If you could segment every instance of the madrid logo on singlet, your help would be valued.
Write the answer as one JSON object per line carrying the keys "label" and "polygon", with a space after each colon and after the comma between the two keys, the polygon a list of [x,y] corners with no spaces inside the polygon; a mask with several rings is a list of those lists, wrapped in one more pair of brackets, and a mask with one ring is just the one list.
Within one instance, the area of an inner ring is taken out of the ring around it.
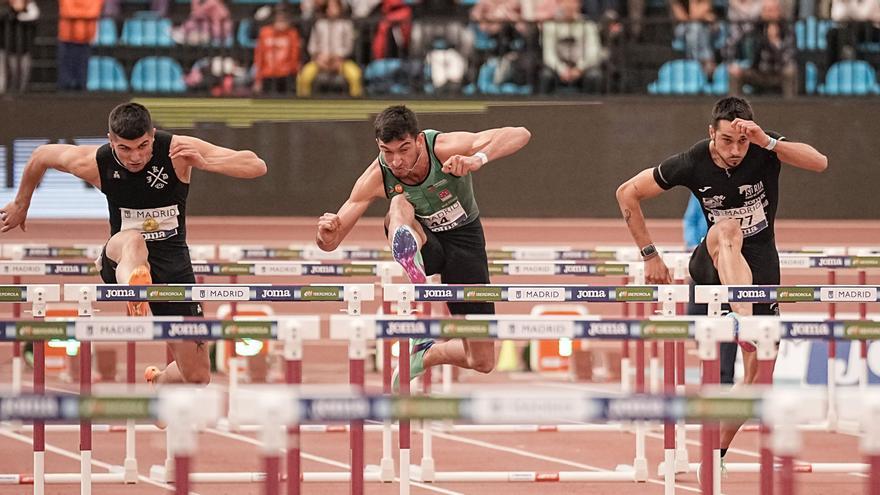
{"label": "madrid logo on singlet", "polygon": [[146,180],[149,186],[158,189],[163,189],[168,183],[169,174],[164,173],[164,167],[151,166],[151,170],[148,171]]}

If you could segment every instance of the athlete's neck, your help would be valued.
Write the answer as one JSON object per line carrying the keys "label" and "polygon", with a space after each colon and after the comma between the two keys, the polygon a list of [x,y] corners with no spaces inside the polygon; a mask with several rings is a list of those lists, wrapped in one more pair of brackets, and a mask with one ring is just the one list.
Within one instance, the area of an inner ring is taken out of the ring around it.
{"label": "athlete's neck", "polygon": [[430,159],[427,152],[422,152],[420,151],[417,157],[414,165],[410,171],[401,177],[396,178],[407,185],[417,185],[423,182],[427,177],[429,173],[429,168]]}
{"label": "athlete's neck", "polygon": [[714,164],[718,167],[725,171],[728,177],[730,177],[732,171],[734,170],[735,166],[729,165],[717,151],[714,144],[714,139],[711,139],[709,145],[710,156]]}

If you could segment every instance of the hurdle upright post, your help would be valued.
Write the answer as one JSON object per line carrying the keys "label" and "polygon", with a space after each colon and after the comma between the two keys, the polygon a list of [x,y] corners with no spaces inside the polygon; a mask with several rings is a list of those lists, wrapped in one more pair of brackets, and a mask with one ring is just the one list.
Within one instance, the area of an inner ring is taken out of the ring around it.
{"label": "hurdle upright post", "polygon": [[[391,419],[384,419],[382,430],[382,456],[380,462],[380,470],[379,477],[382,482],[393,482],[395,475],[395,467],[392,452],[393,437],[392,432],[392,423]],[[392,339],[381,339],[382,357],[382,372],[383,394],[389,397],[392,393],[392,363],[393,343]],[[383,296],[385,285],[393,282],[393,274],[389,264],[382,264],[380,272],[380,279],[383,291],[382,304],[382,314],[387,315],[392,314],[392,302]]]}
{"label": "hurdle upright post", "polygon": [[[828,346],[827,377],[827,386],[829,399],[827,409],[827,417],[828,429],[831,431],[837,431],[838,419],[836,392],[837,369],[836,350],[837,344],[836,339],[828,339]],[[836,303],[828,302],[828,317],[830,321],[836,319]],[[836,284],[836,270],[828,270],[827,279],[828,284],[832,286]]]}
{"label": "hurdle upright post", "polygon": [[[756,342],[756,356],[758,360],[758,368],[757,385],[767,387],[772,386],[773,363],[777,353],[777,345],[781,337],[781,328],[778,320],[774,317],[748,317],[743,319],[739,339]],[[766,421],[762,421],[760,428],[760,495],[772,495],[774,488],[774,478],[773,451],[770,446],[771,425]],[[788,432],[782,432],[780,436],[786,436]]]}
{"label": "hurdle upright post", "polygon": [[[350,423],[350,437],[351,491],[351,495],[363,495],[364,491],[364,419],[352,419]],[[349,358],[350,384],[359,393],[363,393],[365,384],[366,339],[362,331],[358,337],[352,339],[349,344]]]}
{"label": "hurdle upright post", "polygon": [[[136,456],[136,421],[132,419],[126,419],[126,426],[125,434],[126,442],[126,450],[124,462],[124,482],[131,484],[136,483],[138,479],[138,466]],[[136,381],[136,342],[126,342],[126,382],[132,391],[134,390]]]}
{"label": "hurdle upright post", "polygon": [[[781,467],[779,475],[781,495],[794,495],[795,491],[794,468],[794,457],[801,449],[801,436],[797,426],[798,420],[804,407],[803,399],[798,393],[777,391],[773,395],[765,396],[764,412],[761,423],[770,423],[772,430],[772,449],[780,458]],[[764,492],[763,473],[766,469],[762,464],[762,495]],[[771,472],[774,467],[770,465]],[[764,349],[770,351],[776,349]]]}
{"label": "hurdle upright post", "polygon": [[[867,391],[869,379],[869,371],[867,358],[868,356],[868,348],[870,344],[870,340],[860,340],[856,341],[859,346],[860,351],[859,362],[860,366],[859,383],[859,390],[863,392]],[[858,302],[858,315],[860,320],[867,319],[867,302]],[[867,279],[865,270],[858,270],[858,285],[866,285]]]}
{"label": "hurdle upright post", "polygon": [[[45,495],[45,420],[33,420],[33,427],[34,487],[34,495]],[[34,340],[33,345],[34,359],[33,392],[38,395],[45,394],[45,342],[41,340]]]}
{"label": "hurdle upright post", "polygon": [[[720,368],[718,364],[719,354],[719,342],[732,341],[734,337],[733,320],[725,321],[719,318],[706,318],[695,322],[695,336],[697,343],[698,356],[702,364],[702,385],[704,390],[709,387],[716,386],[720,383]],[[701,455],[703,468],[700,473],[701,479],[701,489],[703,495],[720,495],[720,477],[716,475],[720,465],[720,451],[718,447],[719,422],[704,419],[702,423],[701,436]]]}
{"label": "hurdle upright post", "polygon": [[[91,495],[92,489],[92,473],[91,469],[92,447],[92,421],[89,419],[80,419],[80,432],[81,480],[80,484],[81,488],[81,495]],[[81,341],[80,350],[80,395],[83,397],[90,395],[92,387],[91,380],[91,341]]]}
{"label": "hurdle upright post", "polygon": [[[301,461],[301,443],[300,426],[298,422],[288,425],[287,432],[288,439],[287,446],[287,495],[300,495],[302,486]],[[297,386],[302,384],[302,365],[303,347],[302,340],[295,338],[291,332],[284,340],[283,353],[285,364],[285,383],[289,386]]]}
{"label": "hurdle upright post", "polygon": [[866,481],[865,494],[870,495],[880,495],[880,393],[873,391],[868,394],[859,394],[859,400],[861,404],[860,425],[863,433],[860,437],[860,449],[866,457],[869,472]]}
{"label": "hurdle upright post", "polygon": [[[20,394],[22,383],[22,373],[23,367],[21,349],[21,342],[16,340],[13,344],[12,375],[12,393],[16,395]],[[12,305],[13,319],[17,320],[21,318],[22,311],[21,302],[16,302]],[[17,275],[13,277],[13,284],[17,285],[21,284],[21,276]]]}

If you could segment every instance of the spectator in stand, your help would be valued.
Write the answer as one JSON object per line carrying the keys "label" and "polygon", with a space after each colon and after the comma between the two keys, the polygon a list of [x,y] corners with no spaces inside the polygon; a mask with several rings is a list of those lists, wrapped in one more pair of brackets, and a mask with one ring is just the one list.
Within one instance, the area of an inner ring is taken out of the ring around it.
{"label": "spectator in stand", "polygon": [[260,30],[255,50],[254,61],[256,72],[254,87],[254,93],[284,93],[293,92],[295,87],[294,79],[299,69],[300,63],[300,37],[298,31],[291,24],[291,17],[284,4],[280,4],[275,9],[274,20],[273,24],[265,26]]}
{"label": "spectator in stand", "polygon": [[727,19],[732,25],[743,22],[755,22],[760,19],[763,4],[763,0],[729,0],[727,15]]}
{"label": "spectator in stand", "polygon": [[30,78],[31,58],[31,52],[36,32],[36,21],[39,17],[40,12],[35,0],[0,0],[0,94],[8,91],[21,93],[25,92]]}
{"label": "spectator in stand", "polygon": [[700,61],[704,72],[708,78],[712,77],[716,65],[715,56],[712,44],[712,32],[715,25],[716,19],[711,0],[670,0],[670,8],[673,18],[676,23],[674,36],[684,42],[686,58]]}
{"label": "spectator in stand", "polygon": [[327,87],[334,86],[341,78],[347,83],[349,94],[355,97],[362,96],[361,68],[351,60],[354,43],[354,28],[352,20],[344,13],[341,0],[327,0],[324,12],[315,22],[312,28],[308,43],[308,52],[312,60],[304,66],[297,79],[297,95],[302,96],[311,96],[316,81]]}
{"label": "spectator in stand", "polygon": [[558,86],[567,86],[582,91],[597,91],[601,89],[602,69],[604,53],[597,25],[593,22],[583,19],[579,0],[560,0],[561,10],[554,21],[545,21],[542,28],[543,66],[540,76],[541,93],[548,94],[554,92]]}
{"label": "spectator in stand", "polygon": [[88,60],[90,55],[90,46],[95,36],[97,28],[97,22],[103,6],[103,0],[59,0],[58,49],[57,56],[58,84],[59,90],[85,90],[87,81]]}
{"label": "spectator in stand", "polygon": [[[121,8],[122,0],[105,0],[105,2],[102,16],[116,19],[121,16]],[[167,17],[171,0],[150,0],[150,10],[154,12],[161,17]]]}
{"label": "spectator in stand", "polygon": [[197,45],[206,44],[222,44],[232,40],[232,18],[229,10],[222,0],[192,0],[190,15],[186,22],[173,31],[174,40],[181,44]]}
{"label": "spectator in stand", "polygon": [[856,59],[860,57],[856,50],[859,45],[868,44],[876,45],[880,42],[880,0],[832,0],[831,11],[831,17],[836,25],[827,32],[827,68],[842,59]]}
{"label": "spectator in stand", "polygon": [[377,25],[376,32],[373,38],[371,50],[373,60],[388,58],[401,58],[406,56],[410,41],[412,26],[412,8],[403,0],[382,0],[381,17]]}
{"label": "spectator in stand", "polygon": [[795,33],[790,23],[784,22],[781,15],[780,0],[763,0],[760,20],[756,22],[740,23],[732,25],[725,49],[725,59],[729,61],[740,60],[739,51],[746,53],[747,63],[743,65],[737,62],[729,62],[730,92],[734,95],[741,95],[745,84],[750,85],[757,92],[769,90],[780,90],[785,98],[793,98],[797,93],[797,70]]}
{"label": "spectator in stand", "polygon": [[511,25],[515,25],[520,29],[522,19],[521,4],[520,0],[479,0],[470,12],[470,19],[476,23],[481,31],[491,36],[499,34],[505,28]]}

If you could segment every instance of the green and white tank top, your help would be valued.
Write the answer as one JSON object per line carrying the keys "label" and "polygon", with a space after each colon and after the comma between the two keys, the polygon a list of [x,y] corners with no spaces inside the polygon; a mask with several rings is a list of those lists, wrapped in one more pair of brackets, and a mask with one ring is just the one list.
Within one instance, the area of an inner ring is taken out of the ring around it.
{"label": "green and white tank top", "polygon": [[454,229],[468,224],[478,218],[479,210],[473,193],[472,178],[471,174],[460,177],[442,172],[442,164],[436,156],[434,150],[436,138],[441,132],[434,130],[423,130],[430,164],[428,176],[420,184],[414,185],[405,184],[395,177],[387,166],[381,153],[378,158],[380,162],[386,196],[390,199],[399,194],[404,194],[409,203],[413,205],[417,219],[427,228],[435,233]]}

